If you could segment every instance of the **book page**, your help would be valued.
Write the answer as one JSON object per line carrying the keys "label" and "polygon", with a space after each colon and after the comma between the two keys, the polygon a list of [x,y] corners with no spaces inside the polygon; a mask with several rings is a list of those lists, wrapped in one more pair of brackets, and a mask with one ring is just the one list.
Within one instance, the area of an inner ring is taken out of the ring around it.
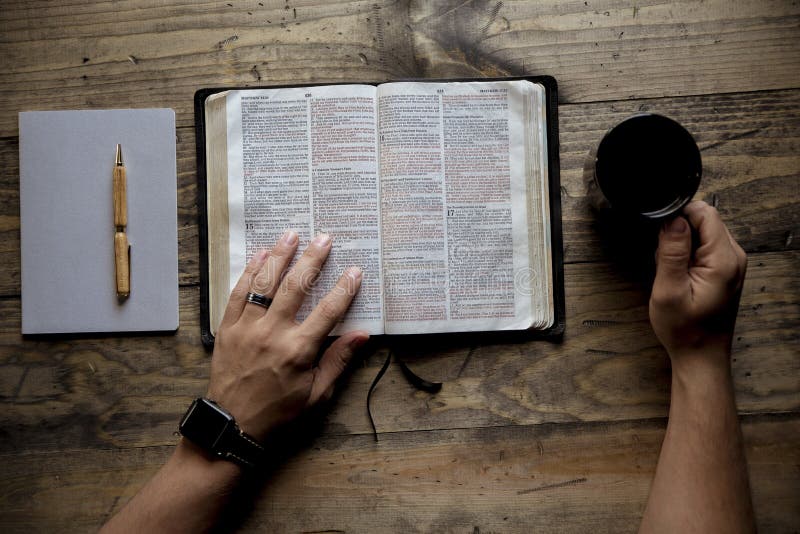
{"label": "book page", "polygon": [[381,166],[382,244],[386,330],[388,334],[525,329],[542,324],[537,300],[547,295],[533,295],[544,268],[531,264],[531,226],[542,226],[542,193],[531,196],[529,181],[536,161],[526,153],[532,98],[538,97],[527,80],[502,82],[438,83],[390,83],[378,87]]}
{"label": "book page", "polygon": [[232,91],[227,95],[229,240],[230,246],[230,288],[234,286],[248,261],[259,249],[271,247],[286,229],[294,229],[300,236],[299,256],[314,235],[325,231],[333,237],[333,249],[315,284],[298,315],[301,321],[332,287],[344,269],[353,265],[360,266],[364,273],[361,289],[343,320],[332,333],[337,334],[357,328],[376,334],[383,333],[379,197],[375,88],[371,86],[343,85],[337,86]]}

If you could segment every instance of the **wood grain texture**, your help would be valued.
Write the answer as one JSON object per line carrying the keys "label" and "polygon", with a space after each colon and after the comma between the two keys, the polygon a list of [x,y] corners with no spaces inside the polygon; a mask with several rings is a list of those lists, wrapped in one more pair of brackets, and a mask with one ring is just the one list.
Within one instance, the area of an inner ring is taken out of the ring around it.
{"label": "wood grain texture", "polygon": [[[74,109],[121,107],[170,107],[175,109],[177,126],[193,125],[192,98],[197,88],[218,86],[364,80],[409,77],[416,71],[405,23],[407,7],[393,2],[325,1],[288,3],[281,0],[228,3],[222,2],[198,3],[177,1],[156,3],[134,2],[63,7],[43,1],[35,8],[24,2],[1,13],[0,24],[4,29],[0,52],[9,68],[0,75],[0,88],[11,87],[10,98],[0,103],[0,137],[16,134],[16,111],[32,109]],[[37,96],[30,100],[24,93],[33,91]]]}
{"label": "wood grain texture", "polygon": [[[800,176],[800,90],[610,102],[560,106],[561,175],[565,262],[597,261],[613,257],[614,243],[589,205],[584,172],[587,157],[607,129],[630,114],[641,111],[657,112],[676,118],[694,134],[702,151],[704,175],[698,196],[717,206],[736,239],[749,251],[798,250],[800,243],[800,211],[800,197],[796,194]],[[18,143],[16,138],[0,139],[0,251],[0,297],[20,294],[19,231]],[[182,285],[199,282],[195,140],[193,128],[179,128],[177,148],[179,245],[179,280]],[[622,233],[619,240],[628,247],[629,235]]]}
{"label": "wood grain texture", "polygon": [[[734,341],[733,376],[743,425],[757,518],[761,532],[800,531],[800,343],[799,215],[800,127],[800,2],[780,0],[515,1],[511,0],[272,0],[68,2],[7,0],[0,9],[0,331],[0,509],[3,532],[93,531],[128,500],[171,453],[176,423],[191,398],[206,391],[210,363],[199,332],[198,243],[193,95],[201,87],[545,73],[558,79],[568,327],[562,343],[479,336],[375,339],[346,377],[330,410],[309,424],[308,437],[286,440],[299,450],[279,467],[250,510],[234,510],[231,517],[244,517],[243,531],[296,532],[431,532],[632,531],[639,522],[664,430],[669,380],[668,361],[647,323],[650,249],[631,236],[597,217],[587,203],[584,173],[587,155],[608,127],[635,111],[655,111],[678,119],[695,135],[702,151],[705,173],[699,196],[716,205],[751,257]],[[34,110],[127,108],[172,107],[177,114],[180,329],[173,335],[20,337],[18,111]],[[446,383],[437,396],[412,389],[393,365],[375,392],[373,406],[381,441],[372,440],[365,407],[367,389],[389,350],[404,357],[418,374]]]}
{"label": "wood grain texture", "polygon": [[406,77],[441,77],[510,74],[549,74],[561,81],[563,103],[800,87],[800,6],[796,2],[751,0],[732,3],[725,0],[664,1],[650,0],[633,5],[612,0],[594,0],[590,2],[462,0],[341,1],[301,0],[289,2],[279,0],[195,3],[182,1],[81,3],[66,5],[46,1],[30,2],[6,1],[0,14],[0,53],[5,67],[0,74],[0,136],[17,135],[17,111],[53,109],[94,109],[132,107],[174,107],[179,127],[192,125],[192,95],[199,87],[334,81],[381,80]]}
{"label": "wood grain texture", "polygon": [[[793,237],[800,234],[800,212],[796,203],[800,198],[796,193],[800,180],[800,90],[666,99],[608,102],[574,106],[561,106],[559,110],[561,127],[560,145],[565,261],[593,261],[611,257],[613,244],[599,219],[590,207],[587,196],[586,173],[588,152],[599,143],[605,131],[629,115],[640,112],[658,113],[676,119],[692,133],[701,151],[703,175],[697,197],[716,206],[733,235],[747,251],[798,249],[798,241]],[[630,227],[617,236],[624,247],[630,247]]]}
{"label": "wood grain texture", "polygon": [[129,244],[126,233],[121,232],[116,232],[114,236],[115,270],[116,293],[118,298],[127,298],[130,294],[130,259]]}
{"label": "wood grain texture", "polygon": [[[562,343],[510,340],[502,337],[468,336],[392,337],[376,340],[340,387],[340,394],[323,422],[325,433],[342,435],[371,433],[366,412],[366,393],[389,349],[403,356],[412,368],[426,378],[446,381],[443,390],[435,396],[415,390],[405,381],[396,365],[391,367],[373,395],[373,412],[379,432],[585,421],[615,421],[666,416],[668,403],[669,371],[667,356],[652,333],[647,316],[648,288],[628,278],[610,264],[584,263],[569,265],[566,272],[568,330]],[[176,424],[192,398],[205,393],[210,361],[200,342],[197,287],[181,288],[180,328],[174,336],[20,339],[18,299],[0,299],[0,453],[94,447],[139,447],[173,442]],[[800,360],[797,349],[800,320],[800,284],[795,273],[800,251],[752,255],[742,299],[734,347],[733,373],[739,409],[746,413],[797,411],[800,406]]]}
{"label": "wood grain texture", "polygon": [[[268,479],[251,512],[245,503],[230,515],[241,519],[243,532],[345,532],[349,533],[498,532],[630,532],[639,524],[666,425],[662,419],[615,423],[565,424],[411,432],[389,435],[376,445],[369,436],[315,438],[290,456]],[[4,532],[59,531],[69,524],[70,531],[95,531],[106,518],[120,509],[170,455],[171,446],[117,450],[99,449],[18,455],[5,469],[0,484],[0,507],[4,512]],[[800,511],[795,505],[800,486],[800,418],[796,415],[744,416],[743,431],[757,521],[761,532],[792,532],[800,522]]]}

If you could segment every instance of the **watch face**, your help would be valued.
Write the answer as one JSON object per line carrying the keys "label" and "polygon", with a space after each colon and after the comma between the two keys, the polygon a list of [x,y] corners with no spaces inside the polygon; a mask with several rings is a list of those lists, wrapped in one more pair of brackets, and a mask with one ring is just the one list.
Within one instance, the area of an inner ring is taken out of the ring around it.
{"label": "watch face", "polygon": [[214,450],[216,444],[227,428],[232,422],[233,418],[213,403],[205,399],[200,398],[195,400],[180,423],[179,429],[181,434],[196,444],[208,450]]}

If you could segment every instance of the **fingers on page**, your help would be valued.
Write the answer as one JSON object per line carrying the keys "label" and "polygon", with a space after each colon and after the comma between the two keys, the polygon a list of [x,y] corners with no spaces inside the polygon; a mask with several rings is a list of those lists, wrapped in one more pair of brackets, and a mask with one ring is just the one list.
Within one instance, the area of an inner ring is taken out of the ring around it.
{"label": "fingers on page", "polygon": [[331,237],[326,234],[320,234],[311,242],[295,265],[284,277],[279,285],[270,308],[270,314],[277,314],[281,316],[294,318],[304,299],[320,273],[321,269],[331,250]]}
{"label": "fingers on page", "polygon": [[250,291],[272,298],[273,298],[281,279],[283,273],[288,266],[294,256],[297,249],[298,241],[298,236],[293,230],[287,230],[283,235],[276,243],[258,274],[254,277]]}
{"label": "fingers on page", "polygon": [[336,284],[331,290],[318,304],[304,322],[303,326],[312,338],[321,338],[328,334],[342,318],[360,287],[363,275],[361,269],[357,267],[349,267],[340,277]]}
{"label": "fingers on page", "polygon": [[269,254],[268,250],[264,249],[253,256],[247,265],[243,273],[232,291],[220,325],[222,327],[229,325],[237,321],[241,315],[245,307],[247,294],[250,290],[250,281],[255,274],[262,268]]}
{"label": "fingers on page", "polygon": [[[295,232],[287,230],[274,246],[266,260],[250,280],[248,291],[272,299],[274,296],[283,273],[288,266],[296,251],[298,239]],[[267,308],[249,302],[245,307],[241,315],[243,320],[256,320],[265,316],[267,312]]]}

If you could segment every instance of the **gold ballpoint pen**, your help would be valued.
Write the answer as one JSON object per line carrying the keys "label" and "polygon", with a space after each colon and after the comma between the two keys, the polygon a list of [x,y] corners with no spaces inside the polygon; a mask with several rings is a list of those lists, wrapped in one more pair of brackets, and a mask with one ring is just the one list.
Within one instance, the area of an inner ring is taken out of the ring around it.
{"label": "gold ballpoint pen", "polygon": [[130,248],[127,236],[125,232],[127,224],[127,187],[126,172],[123,161],[121,145],[117,143],[115,163],[113,171],[113,193],[115,234],[114,238],[116,289],[118,299],[125,300],[130,294]]}

